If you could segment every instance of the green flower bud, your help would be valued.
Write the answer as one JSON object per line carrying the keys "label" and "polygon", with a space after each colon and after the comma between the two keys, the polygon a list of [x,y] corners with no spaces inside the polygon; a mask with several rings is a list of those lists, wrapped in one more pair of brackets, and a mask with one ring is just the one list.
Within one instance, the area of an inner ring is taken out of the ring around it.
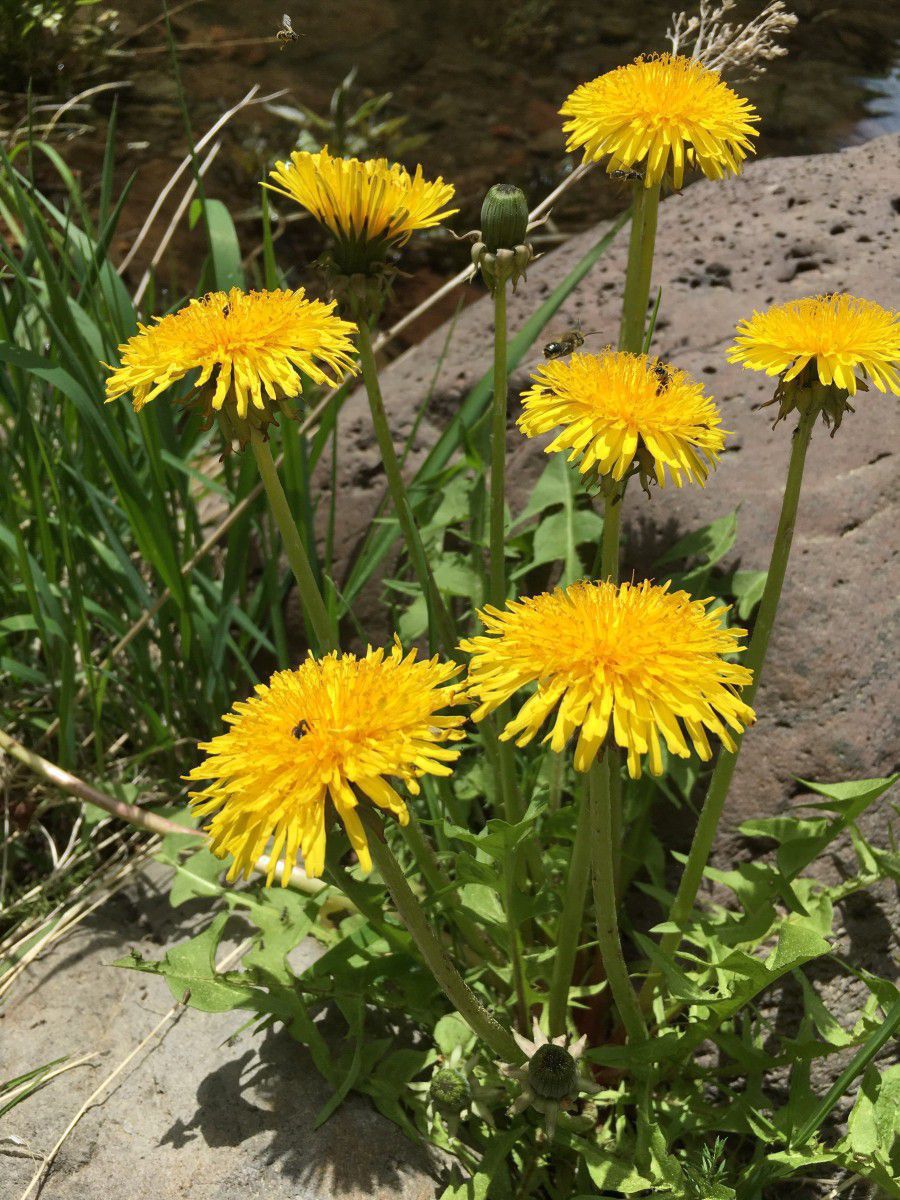
{"label": "green flower bud", "polygon": [[577,1092],[577,1063],[568,1050],[561,1046],[548,1043],[538,1047],[528,1063],[527,1070],[528,1083],[535,1096],[548,1100],[561,1100]]}
{"label": "green flower bud", "polygon": [[524,242],[529,217],[527,200],[520,188],[510,184],[496,184],[487,192],[481,211],[481,236],[489,252],[494,253],[499,250],[512,250]]}
{"label": "green flower bud", "polygon": [[447,1112],[460,1113],[467,1107],[472,1097],[471,1089],[468,1080],[460,1072],[449,1067],[445,1067],[436,1071],[431,1080],[428,1096],[437,1109]]}

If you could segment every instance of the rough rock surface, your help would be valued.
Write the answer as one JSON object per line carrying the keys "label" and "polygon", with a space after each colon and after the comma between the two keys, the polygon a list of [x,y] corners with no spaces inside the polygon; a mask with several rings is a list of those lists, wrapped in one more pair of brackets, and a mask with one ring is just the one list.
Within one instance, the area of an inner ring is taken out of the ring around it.
{"label": "rough rock surface", "polygon": [[[96,1106],[91,1107],[64,1144],[41,1192],[42,1200],[404,1200],[431,1200],[436,1191],[428,1159],[362,1097],[353,1096],[317,1131],[312,1124],[331,1092],[304,1049],[283,1031],[243,1031],[232,1046],[228,1041],[248,1015],[238,1012],[217,1015],[181,1010],[129,1064]],[[174,1003],[163,980],[109,965],[133,947],[150,959],[193,934],[206,922],[200,905],[171,910],[166,897],[165,871],[155,867],[106,904],[34,965],[0,1013],[0,1081],[62,1056],[96,1055],[92,1063],[60,1076],[2,1118],[0,1138],[16,1137],[37,1155],[48,1152],[88,1096],[144,1040]],[[0,1139],[0,1196],[7,1200],[21,1195],[40,1162],[4,1154]],[[313,943],[305,943],[298,952],[309,955]]]}
{"label": "rough rock surface", "polygon": [[[900,138],[891,136],[831,156],[770,160],[752,165],[733,183],[698,183],[662,206],[654,282],[664,289],[657,350],[704,379],[723,407],[726,427],[734,431],[728,454],[707,488],[657,493],[650,504],[633,488],[624,514],[636,564],[650,559],[650,549],[742,503],[738,534],[741,566],[762,569],[777,517],[790,433],[758,408],[772,394],[769,382],[723,361],[737,319],[774,302],[805,294],[845,289],[897,306],[895,231],[900,213]],[[395,1198],[425,1200],[436,1195],[427,1160],[356,1096],[317,1132],[311,1125],[328,1092],[300,1048],[284,1035],[244,1033],[235,1046],[226,1044],[241,1018],[186,1012],[124,1070],[111,1096],[86,1114],[64,1146],[42,1192],[44,1200],[176,1200]],[[821,780],[881,775],[896,765],[898,692],[890,661],[897,628],[896,402],[871,391],[831,442],[821,429],[813,439],[791,570],[758,704],[761,720],[748,738],[726,823],[783,811],[797,792],[794,775]],[[107,904],[32,968],[0,1015],[0,1079],[60,1056],[97,1052],[97,1065],[62,1076],[5,1117],[2,1135],[23,1138],[35,1151],[47,1151],[96,1084],[147,1035],[171,1003],[162,981],[106,966],[133,946],[155,956],[191,931],[146,880]],[[382,482],[363,396],[354,396],[343,414],[340,545],[345,554],[368,525]],[[422,455],[467,387],[489,367],[488,315],[484,302],[462,313],[415,448]],[[570,299],[559,318],[615,340],[626,240],[624,235]],[[415,408],[432,383],[433,363],[446,338],[442,330],[384,372],[385,396],[397,435],[408,430]],[[843,907],[845,948],[859,966],[888,971],[894,898]],[[575,263],[597,236],[589,232],[540,261],[510,311],[513,330]],[[542,454],[511,427],[509,441],[513,506],[521,504],[542,466]],[[19,1196],[35,1167],[28,1160],[0,1154],[0,1195]],[[727,828],[718,848],[720,862],[749,852]],[[844,985],[824,978],[826,1001],[838,1013]],[[875,837],[887,823],[887,805],[869,815],[868,832]],[[514,393],[526,381],[524,369],[513,380]]]}

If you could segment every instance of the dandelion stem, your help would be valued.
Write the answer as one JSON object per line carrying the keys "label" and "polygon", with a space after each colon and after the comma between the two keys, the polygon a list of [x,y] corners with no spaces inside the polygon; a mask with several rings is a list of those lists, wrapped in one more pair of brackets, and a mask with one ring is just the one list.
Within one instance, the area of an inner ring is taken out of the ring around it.
{"label": "dandelion stem", "polygon": [[568,997],[582,928],[591,866],[591,812],[585,781],[582,776],[579,780],[579,805],[575,838],[567,876],[562,911],[560,916],[550,993],[548,1014],[551,1037],[557,1037],[567,1031]]}
{"label": "dandelion stem", "polygon": [[[644,350],[645,329],[651,282],[660,193],[660,182],[646,187],[643,178],[634,182],[632,216],[619,344],[619,349],[638,354]],[[619,583],[620,531],[624,485],[618,487],[611,478],[606,478],[604,493],[605,504],[601,554],[601,579]],[[621,877],[623,806],[620,754],[610,745],[610,788],[616,889],[617,895]]]}
{"label": "dandelion stem", "polygon": [[646,1040],[647,1031],[643,1015],[629,977],[622,950],[618,926],[613,851],[608,759],[605,754],[591,766],[588,783],[592,879],[598,938],[604,969],[613,997],[630,1042],[635,1043]]}
{"label": "dandelion stem", "polygon": [[498,282],[494,292],[494,347],[490,501],[490,581],[489,594],[491,603],[502,608],[506,600],[505,546],[505,472],[508,388],[507,365],[507,321],[506,282]]}
{"label": "dandelion stem", "polygon": [[[600,579],[618,584],[620,575],[620,539],[622,506],[626,483],[619,484],[609,475],[603,478],[604,511],[601,550]],[[609,757],[610,795],[612,822],[612,844],[614,848],[613,858],[616,877],[616,892],[618,896],[622,867],[622,810],[623,806],[620,753],[610,738],[606,753]]]}
{"label": "dandelion stem", "polygon": [[[499,281],[494,292],[494,346],[489,535],[489,600],[500,609],[504,606],[507,596],[505,561],[505,481],[508,392],[507,335],[507,283]],[[522,807],[516,784],[513,751],[509,744],[498,740],[500,783],[507,820],[512,823],[520,819]],[[505,706],[498,712],[498,728],[505,726],[507,713]]]}
{"label": "dandelion stem", "polygon": [[409,886],[400,865],[384,839],[384,829],[379,817],[370,809],[360,805],[359,814],[371,837],[369,842],[371,854],[401,918],[433,976],[455,1009],[471,1028],[497,1055],[510,1062],[520,1062],[523,1056],[511,1035],[483,1006],[458,972],[432,930],[429,918]]}
{"label": "dandelion stem", "polygon": [[651,280],[660,193],[660,182],[646,188],[642,179],[635,182],[631,230],[619,343],[619,348],[632,353],[641,353],[643,349],[645,327]]}
{"label": "dandelion stem", "polygon": [[[752,705],[758,685],[775,619],[785,577],[797,515],[806,455],[819,407],[811,403],[801,416],[793,436],[791,455],[779,521],[760,609],[744,663],[753,673],[753,681],[744,689],[743,698]],[[733,752],[723,749],[719,755],[699,818],[677,893],[668,919],[680,929],[664,934],[659,945],[662,952],[670,957],[676,953],[682,941],[681,928],[690,917],[711,852],[743,740],[743,735],[737,733]],[[654,971],[647,978],[640,998],[648,1006],[660,981],[659,972]]]}
{"label": "dandelion stem", "polygon": [[297,583],[303,608],[310,622],[316,645],[315,649],[320,653],[335,649],[337,645],[336,632],[327,611],[278,475],[268,442],[255,435],[250,441],[271,510],[278,528],[287,557]]}
{"label": "dandelion stem", "polygon": [[622,492],[611,478],[606,478],[604,490],[604,507],[601,554],[600,578],[615,583],[619,583],[620,536],[621,524]]}
{"label": "dandelion stem", "polygon": [[461,906],[456,886],[443,870],[433,847],[414,814],[410,811],[408,824],[402,828],[402,833],[429,887],[442,898],[442,905],[445,915],[454,922],[463,938],[472,950],[483,959],[496,963],[500,957],[500,953],[484,932]]}
{"label": "dandelion stem", "polygon": [[364,320],[359,320],[357,341],[363,378],[369,401],[373,424],[395,511],[417,579],[427,601],[432,648],[436,644],[449,656],[455,651],[456,639],[453,624],[430,570],[409,501],[386,415],[368,326]]}
{"label": "dandelion stem", "polygon": [[514,852],[507,855],[503,870],[504,882],[504,903],[507,931],[508,948],[516,1001],[516,1022],[520,1033],[526,1033],[528,1024],[528,1008],[519,924],[515,915],[517,856]]}

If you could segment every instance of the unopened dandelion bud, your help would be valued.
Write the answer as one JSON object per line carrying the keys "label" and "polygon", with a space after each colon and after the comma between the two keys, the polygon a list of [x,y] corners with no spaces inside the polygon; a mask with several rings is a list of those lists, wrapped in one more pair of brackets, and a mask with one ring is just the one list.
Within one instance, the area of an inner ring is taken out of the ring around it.
{"label": "unopened dandelion bud", "polygon": [[482,229],[476,232],[472,252],[472,262],[480,272],[492,293],[511,282],[514,290],[535,256],[531,245],[524,240],[527,234],[529,216],[527,202],[520,189],[511,184],[497,184],[489,190],[482,206]]}
{"label": "unopened dandelion bud", "polygon": [[564,1034],[549,1041],[535,1019],[533,1041],[514,1031],[513,1035],[526,1060],[525,1064],[500,1064],[501,1073],[519,1083],[523,1088],[510,1107],[510,1112],[516,1115],[530,1106],[543,1115],[547,1135],[552,1137],[560,1111],[568,1111],[581,1094],[595,1094],[599,1089],[594,1080],[579,1070],[579,1062],[584,1052],[586,1040],[583,1036],[570,1044]]}
{"label": "unopened dandelion bud", "polygon": [[576,1089],[577,1075],[577,1064],[568,1050],[561,1046],[549,1043],[538,1047],[528,1064],[527,1072],[529,1085],[534,1094],[544,1099],[559,1100],[567,1096]]}
{"label": "unopened dandelion bud", "polygon": [[429,1085],[429,1099],[437,1109],[443,1112],[461,1113],[468,1107],[473,1096],[469,1082],[461,1072],[450,1067],[443,1067],[436,1071]]}
{"label": "unopened dandelion bud", "polygon": [[496,184],[488,191],[481,209],[481,236],[491,254],[503,250],[512,250],[525,241],[529,216],[527,202],[523,192],[515,184]]}

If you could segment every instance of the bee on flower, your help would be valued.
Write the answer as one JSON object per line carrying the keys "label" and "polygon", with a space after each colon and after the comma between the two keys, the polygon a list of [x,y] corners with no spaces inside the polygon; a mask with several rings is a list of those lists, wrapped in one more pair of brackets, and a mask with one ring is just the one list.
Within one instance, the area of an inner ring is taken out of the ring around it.
{"label": "bee on flower", "polygon": [[704,485],[724,446],[725,435],[716,405],[687,373],[651,357],[607,349],[598,354],[575,353],[567,361],[553,360],[541,365],[532,377],[532,387],[521,396],[523,409],[517,425],[528,438],[558,430],[545,453],[567,451],[569,462],[577,462],[579,471],[590,479],[608,476],[618,482],[637,473],[646,491],[652,478],[662,488],[668,475],[678,488],[686,481]]}
{"label": "bee on flower", "polygon": [[390,651],[369,648],[363,658],[335,652],[316,660],[312,655],[297,669],[278,672],[224,717],[229,730],[200,746],[208,756],[189,773],[190,782],[207,781],[205,787],[191,795],[192,808],[200,817],[210,817],[211,848],[219,856],[233,855],[228,878],[247,877],[272,840],[266,884],[271,885],[281,856],[281,884],[287,887],[298,853],[302,855],[307,876],[320,877],[325,864],[328,812],[331,805],[345,827],[364,872],[372,869],[366,834],[357,810],[361,802],[391,812],[403,826],[409,819],[406,803],[391,779],[416,796],[422,775],[449,776],[459,752],[448,745],[462,738],[463,717],[442,712],[456,701],[456,688],[450,683],[459,668],[436,659],[418,660],[415,650],[405,655],[397,641]]}

